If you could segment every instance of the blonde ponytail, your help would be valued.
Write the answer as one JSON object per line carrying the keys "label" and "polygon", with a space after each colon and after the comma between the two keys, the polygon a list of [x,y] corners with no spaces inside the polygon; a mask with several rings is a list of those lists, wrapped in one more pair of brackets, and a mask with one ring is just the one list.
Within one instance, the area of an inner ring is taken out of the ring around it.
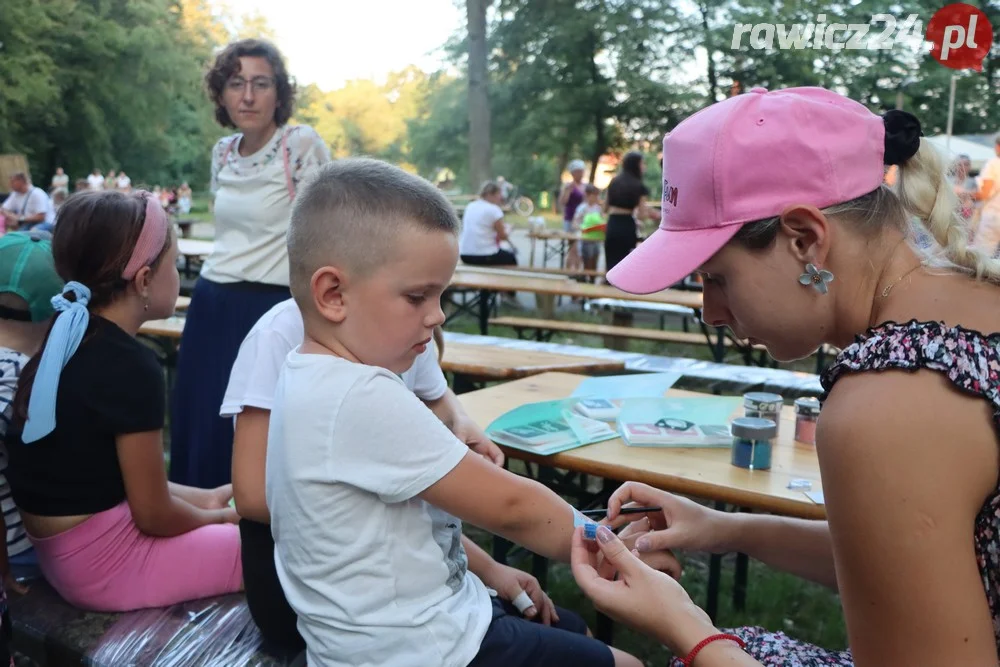
{"label": "blonde ponytail", "polygon": [[944,168],[936,150],[926,139],[921,138],[918,152],[899,166],[896,191],[900,201],[907,213],[920,219],[927,230],[940,246],[945,260],[957,267],[968,271],[980,279],[1000,284],[1000,262],[970,244],[970,226],[958,215],[959,203],[952,187],[946,181]]}

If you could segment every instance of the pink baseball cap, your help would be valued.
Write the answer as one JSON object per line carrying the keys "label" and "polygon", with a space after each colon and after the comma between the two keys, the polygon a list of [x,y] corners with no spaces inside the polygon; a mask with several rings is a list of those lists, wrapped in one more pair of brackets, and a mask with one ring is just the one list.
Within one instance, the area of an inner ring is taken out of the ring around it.
{"label": "pink baseball cap", "polygon": [[790,204],[809,204],[821,208],[853,199],[877,189],[884,179],[885,130],[882,118],[853,100],[820,87],[800,87],[771,91],[760,87],[714,104],[688,117],[664,137],[662,216],[659,228],[607,274],[608,282],[627,292],[643,294],[664,290],[684,278],[719,251],[746,223],[777,216]]}

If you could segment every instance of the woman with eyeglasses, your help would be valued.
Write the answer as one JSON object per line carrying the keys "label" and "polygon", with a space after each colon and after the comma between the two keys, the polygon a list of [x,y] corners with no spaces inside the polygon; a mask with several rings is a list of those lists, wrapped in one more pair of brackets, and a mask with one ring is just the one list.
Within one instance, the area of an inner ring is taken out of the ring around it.
{"label": "woman with eyeglasses", "polygon": [[268,42],[248,38],[228,45],[217,57],[205,79],[219,125],[237,130],[217,142],[212,152],[211,190],[214,194],[215,243],[213,252],[206,258],[192,296],[179,354],[171,412],[171,481],[211,489],[230,482],[233,433],[232,420],[219,417],[222,398],[240,345],[254,323],[274,305],[290,297],[285,237],[296,191],[309,174],[331,159],[327,146],[311,126],[287,124],[294,111],[295,89],[279,51]]}

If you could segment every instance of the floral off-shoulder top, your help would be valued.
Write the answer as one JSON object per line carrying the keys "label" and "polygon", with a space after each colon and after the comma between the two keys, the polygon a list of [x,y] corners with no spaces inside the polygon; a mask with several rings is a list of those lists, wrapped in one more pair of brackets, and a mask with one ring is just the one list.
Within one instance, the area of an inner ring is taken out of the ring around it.
{"label": "floral off-shoulder top", "polygon": [[[821,377],[822,386],[827,393],[841,376],[852,373],[889,370],[916,371],[926,369],[943,373],[958,390],[984,399],[993,406],[994,424],[1000,430],[1000,333],[986,334],[937,322],[912,321],[905,323],[884,323],[857,337],[854,343],[845,348]],[[764,665],[780,665],[784,667],[853,667],[850,651],[830,651],[791,638],[781,632],[770,632],[758,626],[728,630],[745,640],[747,652]],[[998,648],[1000,653],[1000,488],[986,499],[975,520],[974,539],[978,566],[990,609]],[[682,664],[675,659],[674,666]]]}

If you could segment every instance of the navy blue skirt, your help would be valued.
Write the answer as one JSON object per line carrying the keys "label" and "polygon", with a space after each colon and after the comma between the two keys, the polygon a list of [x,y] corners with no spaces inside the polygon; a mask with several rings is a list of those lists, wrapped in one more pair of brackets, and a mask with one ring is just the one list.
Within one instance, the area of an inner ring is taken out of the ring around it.
{"label": "navy blue skirt", "polygon": [[177,483],[204,488],[213,488],[230,482],[233,433],[232,419],[219,417],[221,404],[240,345],[257,320],[273,306],[291,297],[288,287],[255,283],[217,283],[199,277],[193,292],[181,341],[171,405],[170,446],[171,457],[169,479]]}

